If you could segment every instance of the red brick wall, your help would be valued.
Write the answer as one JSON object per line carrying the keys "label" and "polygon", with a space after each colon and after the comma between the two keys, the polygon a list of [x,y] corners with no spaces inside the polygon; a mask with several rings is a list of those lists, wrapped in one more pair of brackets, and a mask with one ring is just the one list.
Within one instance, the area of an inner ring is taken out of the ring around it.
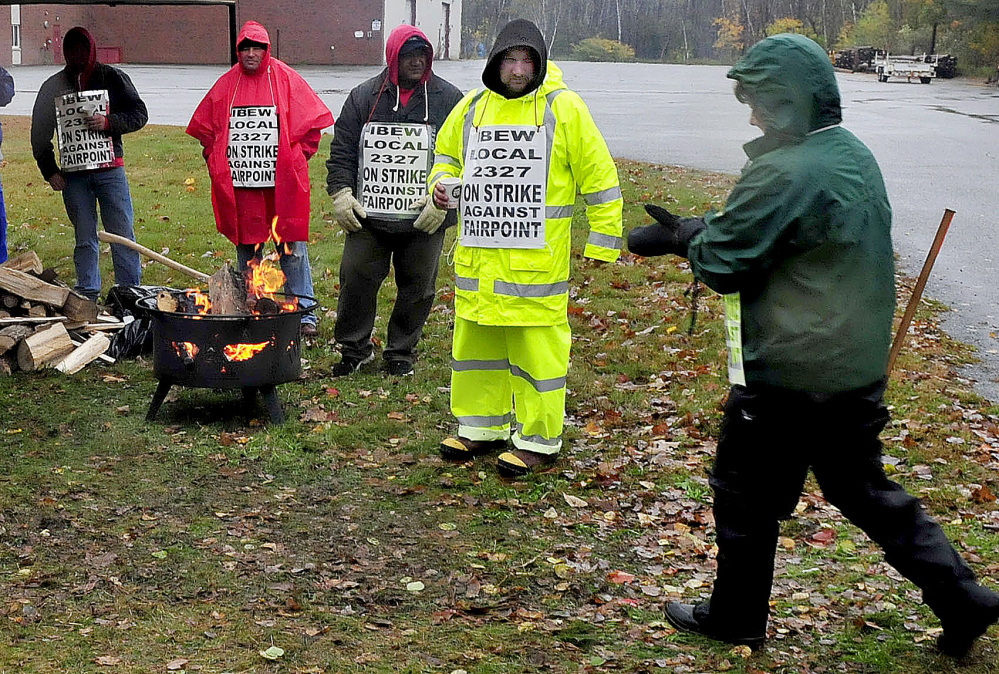
{"label": "red brick wall", "polygon": [[[228,11],[227,7],[153,6],[107,6],[21,5],[22,64],[31,65],[62,62],[61,52],[57,54],[53,37],[76,25],[83,25],[93,34],[100,46],[121,48],[123,62],[131,63],[228,64],[231,56],[228,40]],[[385,0],[237,0],[237,27],[249,19],[259,21],[268,29],[275,55],[291,64],[380,64],[383,59],[383,31],[371,31],[372,20],[382,21]],[[0,64],[10,64],[10,9],[0,5]],[[364,38],[354,38],[354,31],[362,31]]]}

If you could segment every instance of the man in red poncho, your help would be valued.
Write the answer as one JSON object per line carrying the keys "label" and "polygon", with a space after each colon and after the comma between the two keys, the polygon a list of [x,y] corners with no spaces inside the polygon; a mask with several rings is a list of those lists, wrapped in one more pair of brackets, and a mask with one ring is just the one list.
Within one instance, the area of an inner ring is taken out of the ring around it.
{"label": "man in red poncho", "polygon": [[[237,63],[218,80],[199,105],[185,131],[201,142],[212,184],[212,200],[218,230],[236,245],[238,267],[243,270],[251,259],[262,255],[264,243],[274,237],[289,294],[314,297],[307,245],[310,215],[310,186],[307,162],[318,149],[322,130],[334,124],[333,115],[302,77],[286,64],[270,55],[270,40],[266,29],[254,20],[244,23],[237,38]],[[311,313],[302,316],[302,334],[315,336],[317,318]]]}

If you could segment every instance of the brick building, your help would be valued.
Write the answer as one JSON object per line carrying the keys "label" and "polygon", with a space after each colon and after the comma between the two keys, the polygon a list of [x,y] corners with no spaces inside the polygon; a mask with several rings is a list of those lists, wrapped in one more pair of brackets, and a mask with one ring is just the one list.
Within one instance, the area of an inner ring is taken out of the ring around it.
{"label": "brick building", "polygon": [[[130,0],[123,0],[114,6],[95,4],[93,0],[67,0],[66,4],[12,4],[4,0],[0,6],[0,64],[62,64],[62,37],[71,26],[84,26],[94,35],[99,47],[98,59],[104,62],[202,64],[223,64],[231,61],[232,49],[229,43],[229,8],[220,4],[125,4]],[[248,20],[260,21],[269,31],[274,55],[291,64],[342,65],[376,65],[384,62],[384,40],[393,27],[402,23],[417,25],[435,45],[436,59],[457,59],[460,53],[461,0],[260,0],[235,0],[237,26]]]}

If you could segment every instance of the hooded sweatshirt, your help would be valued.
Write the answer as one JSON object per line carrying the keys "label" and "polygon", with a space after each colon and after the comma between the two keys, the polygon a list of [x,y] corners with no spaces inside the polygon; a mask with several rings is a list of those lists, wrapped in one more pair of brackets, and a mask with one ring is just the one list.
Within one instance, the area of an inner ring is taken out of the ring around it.
{"label": "hooded sweatshirt", "polygon": [[689,258],[694,275],[719,293],[740,293],[746,384],[762,384],[818,394],[829,394],[858,389],[885,377],[895,299],[890,207],[880,170],[868,147],[841,126],[840,98],[833,68],[825,52],[813,41],[800,35],[782,34],[759,41],[728,73],[764,124],[766,133],[743,147],[750,160],[721,212],[706,215],[707,228],[690,241]]}
{"label": "hooded sweatshirt", "polygon": [[[604,140],[583,100],[566,86],[559,66],[543,59],[548,55],[542,34],[532,23],[516,19],[500,31],[481,78],[488,88],[469,92],[451,113],[438,134],[435,163],[428,186],[431,191],[443,176],[463,177],[468,169],[467,150],[474,133],[494,127],[545,128],[547,179],[544,210],[544,248],[500,248],[466,245],[462,230],[454,254],[456,315],[484,326],[554,326],[567,322],[573,211],[578,195],[584,198],[590,231],[583,251],[584,257],[611,262],[620,256],[623,202],[616,167]],[[535,78],[523,93],[514,97],[498,79],[502,54],[513,46],[529,49],[537,56]],[[500,172],[503,166],[490,166]]]}
{"label": "hooded sweatshirt", "polygon": [[[432,72],[433,50],[424,33],[414,26],[403,24],[393,30],[386,41],[386,68],[379,74],[352,89],[340,112],[327,162],[327,192],[332,195],[345,187],[350,187],[356,197],[359,193],[360,143],[363,126],[369,122],[430,125],[436,131],[463,95],[459,89]],[[423,40],[429,50],[428,67],[422,79],[406,100],[401,97],[398,82],[399,49],[413,37]],[[385,232],[412,232],[416,214],[410,219],[362,219],[363,226]],[[452,226],[456,219],[454,212],[448,212],[443,227]]]}
{"label": "hooded sweatshirt", "polygon": [[114,67],[99,63],[96,57],[97,49],[95,41],[88,31],[81,27],[75,27],[66,32],[64,46],[83,41],[89,46],[88,57],[78,73],[69,65],[46,80],[39,89],[32,111],[31,141],[33,155],[44,178],[48,180],[61,169],[56,161],[52,139],[56,129],[55,100],[64,94],[88,90],[107,90],[109,98],[108,128],[105,132],[111,137],[116,159],[114,166],[123,166],[123,148],[121,136],[144,127],[148,119],[147,110],[130,79],[124,72]]}
{"label": "hooded sweatshirt", "polygon": [[[269,36],[263,25],[249,20],[241,27],[236,44],[249,40],[266,45],[266,51],[257,70],[248,74],[238,62],[218,80],[196,109],[186,131],[202,144],[212,185],[212,199],[218,231],[236,244],[257,244],[265,242],[271,237],[272,218],[277,215],[277,235],[281,241],[307,241],[309,234],[310,204],[310,186],[307,161],[318,149],[322,130],[333,124],[333,115],[302,77],[286,64],[272,56]],[[277,106],[279,131],[275,183],[273,188],[234,188],[227,154],[230,116],[233,106]]]}

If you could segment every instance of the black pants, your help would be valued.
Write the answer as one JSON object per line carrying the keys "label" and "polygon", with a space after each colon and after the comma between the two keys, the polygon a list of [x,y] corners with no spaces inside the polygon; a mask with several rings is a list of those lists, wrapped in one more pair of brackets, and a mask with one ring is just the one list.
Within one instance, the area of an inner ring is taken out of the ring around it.
{"label": "black pants", "polygon": [[387,344],[383,354],[386,360],[414,361],[416,347],[433,304],[438,266],[445,233],[443,228],[431,235],[415,230],[403,233],[387,233],[366,228],[347,235],[340,270],[340,290],[334,336],[341,345],[343,357],[363,359],[372,351],[371,337],[375,320],[379,290],[393,265],[398,292],[388,325]]}
{"label": "black pants", "polygon": [[765,635],[780,520],[792,516],[809,469],[813,471],[826,499],[885,550],[886,561],[923,590],[924,600],[943,621],[963,611],[979,589],[972,573],[935,522],[923,510],[918,500],[886,477],[882,467],[879,434],[890,418],[882,399],[885,383],[880,381],[859,390],[823,397],[769,387],[734,387],[730,393],[710,482],[713,489],[718,555],[717,576],[710,601],[697,607],[696,615],[720,633],[744,638]]}

